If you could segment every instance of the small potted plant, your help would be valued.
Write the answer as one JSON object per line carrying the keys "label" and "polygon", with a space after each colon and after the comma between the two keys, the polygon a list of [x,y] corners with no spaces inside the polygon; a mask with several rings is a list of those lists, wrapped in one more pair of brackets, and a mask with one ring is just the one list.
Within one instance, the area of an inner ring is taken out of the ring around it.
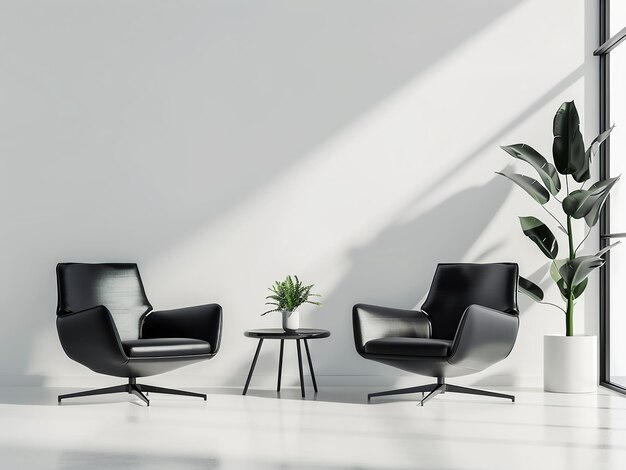
{"label": "small potted plant", "polygon": [[[536,301],[555,307],[563,313],[565,326],[565,335],[545,335],[544,340],[544,387],[546,391],[575,393],[595,391],[597,384],[597,337],[574,334],[574,305],[587,286],[589,274],[604,264],[604,254],[616,244],[610,245],[594,254],[583,255],[578,251],[597,223],[602,209],[618,177],[604,179],[587,186],[590,179],[590,162],[609,135],[612,127],[595,138],[586,150],[579,127],[579,116],[573,101],[562,103],[553,120],[553,142],[552,149],[554,165],[550,163],[533,148],[525,144],[515,144],[502,147],[509,155],[530,164],[538,174],[540,181],[522,174],[499,174],[511,180],[532,197],[556,224],[565,245],[565,253],[561,254],[556,234],[539,219],[533,216],[519,217],[522,231],[550,261],[549,272],[564,302],[564,308],[544,300],[543,290],[527,279],[520,277],[518,288]],[[574,238],[573,221],[584,219],[587,229],[584,238],[577,244]],[[555,201],[561,213],[556,215],[550,208],[550,200]],[[564,175],[564,186],[559,175]]]}
{"label": "small potted plant", "polygon": [[299,328],[299,313],[297,309],[303,304],[307,303],[320,306],[320,302],[309,300],[312,297],[320,297],[320,295],[311,293],[311,290],[315,285],[304,285],[297,276],[293,276],[288,275],[283,282],[277,281],[268,289],[273,293],[266,297],[267,300],[266,305],[271,305],[275,307],[263,313],[262,316],[268,313],[275,312],[282,312],[282,327],[287,332],[293,332]]}

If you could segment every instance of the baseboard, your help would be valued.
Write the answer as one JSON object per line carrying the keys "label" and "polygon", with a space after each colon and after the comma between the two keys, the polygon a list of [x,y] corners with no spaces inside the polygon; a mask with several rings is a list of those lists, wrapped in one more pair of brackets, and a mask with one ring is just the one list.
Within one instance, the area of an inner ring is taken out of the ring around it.
{"label": "baseboard", "polygon": [[[93,374],[82,376],[1,375],[0,386],[55,387],[66,387],[89,388],[104,387],[124,382],[124,378],[119,378]],[[358,387],[389,388],[411,386],[433,382],[432,378],[414,375],[316,375],[317,382],[320,387]],[[243,387],[246,377],[231,377],[182,375],[178,374],[163,374],[139,379],[140,382],[157,385],[182,388]],[[538,377],[523,377],[506,375],[494,376],[470,376],[451,378],[449,382],[461,385],[480,387],[542,387],[542,379]],[[276,376],[268,374],[254,374],[251,386],[262,388],[273,388],[276,384]],[[299,380],[297,376],[283,376],[283,387],[298,386]],[[310,384],[310,377],[305,374],[305,382]]]}

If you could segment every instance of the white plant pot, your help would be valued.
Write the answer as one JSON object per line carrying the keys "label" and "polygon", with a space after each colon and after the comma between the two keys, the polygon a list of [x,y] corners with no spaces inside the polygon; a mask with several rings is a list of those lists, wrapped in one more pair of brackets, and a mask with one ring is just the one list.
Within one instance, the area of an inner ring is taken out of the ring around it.
{"label": "white plant pot", "polygon": [[576,336],[544,335],[544,390],[549,392],[572,393],[588,393],[596,391],[598,382],[597,337],[584,335]]}
{"label": "white plant pot", "polygon": [[292,311],[282,311],[282,325],[283,329],[287,332],[293,332],[299,328],[299,311],[295,310],[297,311],[290,312]]}

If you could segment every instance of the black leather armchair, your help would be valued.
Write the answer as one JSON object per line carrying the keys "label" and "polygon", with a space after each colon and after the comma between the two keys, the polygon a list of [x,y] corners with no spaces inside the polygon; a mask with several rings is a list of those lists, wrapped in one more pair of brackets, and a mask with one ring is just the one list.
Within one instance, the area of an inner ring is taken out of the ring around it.
{"label": "black leather armchair", "polygon": [[58,304],[57,309],[57,329],[62,347],[70,358],[96,372],[107,375],[127,378],[129,383],[117,386],[62,395],[58,396],[58,401],[68,398],[124,392],[136,395],[149,405],[149,401],[143,392],[149,392],[200,397],[206,399],[206,395],[202,394],[141,384],[136,383],[136,378],[158,374],[196,362],[214,357],[219,351],[222,327],[222,308],[216,304],[161,311],[153,311],[145,293],[137,265],[116,263],[101,264],[62,263],[57,265]]}
{"label": "black leather armchair", "polygon": [[478,372],[506,358],[510,353],[515,343],[519,326],[517,299],[518,265],[510,263],[478,264],[459,263],[438,265],[428,296],[420,311],[396,309],[362,304],[353,306],[353,324],[355,345],[358,353],[365,358],[418,374],[437,378],[437,383],[369,394],[368,399],[380,396],[422,392],[421,405],[439,393],[452,392],[505,398],[515,401],[514,396],[457,386],[446,383],[446,378],[466,375]]}

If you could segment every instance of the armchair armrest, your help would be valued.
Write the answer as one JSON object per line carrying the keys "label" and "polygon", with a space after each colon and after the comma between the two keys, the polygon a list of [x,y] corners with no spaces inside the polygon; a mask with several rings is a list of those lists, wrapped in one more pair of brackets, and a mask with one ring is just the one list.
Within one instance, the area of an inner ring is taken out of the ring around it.
{"label": "armchair armrest", "polygon": [[97,372],[105,373],[127,363],[129,359],[125,354],[113,319],[108,309],[102,305],[76,312],[68,312],[59,314],[56,321],[57,329],[61,344],[66,354],[72,359]]}
{"label": "armchair armrest", "polygon": [[140,338],[172,338],[176,337],[196,339],[207,341],[211,346],[212,354],[216,354],[220,346],[222,330],[222,307],[216,303],[170,310],[154,311],[150,312],[144,316],[141,327]]}
{"label": "armchair armrest", "polygon": [[429,318],[424,312],[413,310],[408,310],[361,304],[356,304],[353,308],[353,328],[355,345],[357,350],[360,354],[364,352],[364,346],[369,340],[387,337],[398,337],[429,338],[431,334],[431,326]]}
{"label": "armchair armrest", "polygon": [[519,326],[519,320],[518,315],[508,313],[478,305],[470,305],[465,311],[462,317],[453,342],[450,356],[448,362],[457,366],[477,371],[481,370],[506,358],[510,353],[515,343]]}

